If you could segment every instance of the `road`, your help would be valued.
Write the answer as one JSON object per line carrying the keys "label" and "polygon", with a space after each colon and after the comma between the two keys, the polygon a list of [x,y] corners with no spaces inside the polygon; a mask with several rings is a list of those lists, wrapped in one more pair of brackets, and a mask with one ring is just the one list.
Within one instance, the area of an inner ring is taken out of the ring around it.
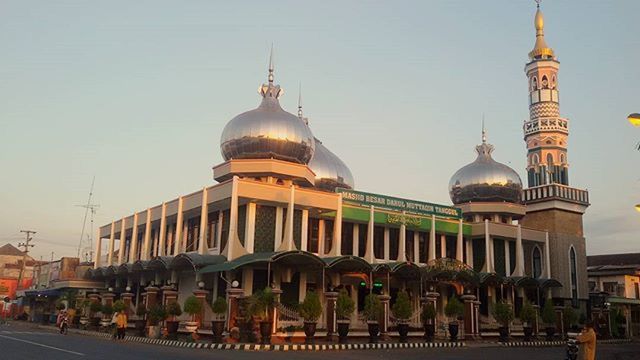
{"label": "road", "polygon": [[[108,339],[72,334],[62,335],[30,325],[21,323],[13,323],[5,326],[0,326],[0,359],[23,360],[42,359],[46,360],[103,359],[113,360],[168,359],[232,359],[236,360],[251,359],[267,360],[272,359],[286,360],[291,359],[325,359],[329,356],[338,356],[342,359],[400,359],[406,360],[421,359],[464,359],[481,360],[506,358],[552,360],[564,359],[564,347],[546,348],[517,348],[473,347],[458,349],[419,349],[369,350],[318,352],[265,352],[221,351],[197,349],[183,349],[129,342],[114,342]],[[600,345],[597,359],[613,359],[618,360],[637,359],[640,352],[640,343],[621,345]]]}

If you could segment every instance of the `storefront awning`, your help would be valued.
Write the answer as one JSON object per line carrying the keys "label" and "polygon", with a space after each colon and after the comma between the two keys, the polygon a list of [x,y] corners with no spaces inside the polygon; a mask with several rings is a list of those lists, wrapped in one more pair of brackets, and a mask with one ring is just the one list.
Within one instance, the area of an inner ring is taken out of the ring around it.
{"label": "storefront awning", "polygon": [[234,270],[249,265],[266,265],[270,263],[277,263],[285,266],[305,268],[308,267],[322,267],[326,266],[323,260],[314,254],[304,251],[292,250],[294,251],[253,253],[244,255],[233,260],[217,264],[205,266],[197,272],[203,274]]}
{"label": "storefront awning", "polygon": [[541,288],[564,287],[563,286],[558,280],[551,278],[539,278],[537,280]]}
{"label": "storefront awning", "polygon": [[340,256],[323,258],[322,259],[328,269],[333,271],[342,272],[358,272],[367,273],[367,274],[373,270],[372,266],[367,261],[360,257],[349,255]]}
{"label": "storefront awning", "polygon": [[168,270],[171,262],[173,258],[173,256],[158,256],[151,260],[147,266],[149,270]]}
{"label": "storefront awning", "polygon": [[502,282],[502,278],[499,274],[495,273],[490,273],[482,272],[478,274],[479,278],[479,283],[482,285],[496,285],[501,283]]}
{"label": "storefront awning", "polygon": [[537,279],[531,277],[525,276],[511,276],[513,277],[508,277],[506,278],[509,282],[518,287],[527,288],[535,288],[539,286],[539,283]]}
{"label": "storefront awning", "polygon": [[187,269],[191,270],[196,271],[206,266],[220,264],[226,262],[226,257],[221,255],[202,255],[197,253],[191,252],[193,253],[182,253],[173,258],[169,265],[169,268],[179,270],[183,270]]}
{"label": "storefront awning", "polygon": [[612,304],[617,304],[636,305],[640,305],[640,299],[634,299],[622,297],[614,296],[609,296],[608,298],[607,296],[607,301]]}

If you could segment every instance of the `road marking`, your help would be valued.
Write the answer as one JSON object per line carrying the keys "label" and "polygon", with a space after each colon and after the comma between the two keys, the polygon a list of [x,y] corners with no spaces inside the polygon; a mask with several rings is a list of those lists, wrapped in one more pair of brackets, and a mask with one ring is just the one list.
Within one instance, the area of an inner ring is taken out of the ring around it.
{"label": "road marking", "polygon": [[85,354],[68,350],[63,349],[38,343],[22,339],[7,336],[1,335],[0,334],[0,338],[4,338],[16,341],[27,343],[29,344],[43,347],[68,353],[80,356],[84,356]]}

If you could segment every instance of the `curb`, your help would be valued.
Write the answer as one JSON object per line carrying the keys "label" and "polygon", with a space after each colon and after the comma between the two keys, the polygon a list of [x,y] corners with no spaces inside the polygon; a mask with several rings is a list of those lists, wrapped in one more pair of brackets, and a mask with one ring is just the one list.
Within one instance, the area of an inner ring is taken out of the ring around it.
{"label": "curb", "polygon": [[522,341],[518,342],[497,343],[499,344],[503,347],[538,347],[559,346],[566,345],[566,341],[561,341],[557,340],[559,341],[534,341],[526,342]]}
{"label": "curb", "polygon": [[[462,342],[407,343],[384,343],[372,344],[368,343],[354,344],[285,344],[281,345],[243,344],[234,344],[220,343],[222,344],[188,342],[176,340],[158,339],[153,339],[144,337],[130,336],[125,336],[125,340],[133,342],[181,348],[220,350],[262,351],[311,351],[344,350],[367,350],[390,349],[442,348],[455,348],[466,347],[466,343]],[[113,334],[85,330],[73,329],[69,329],[69,332],[84,335],[106,338],[111,338]]]}

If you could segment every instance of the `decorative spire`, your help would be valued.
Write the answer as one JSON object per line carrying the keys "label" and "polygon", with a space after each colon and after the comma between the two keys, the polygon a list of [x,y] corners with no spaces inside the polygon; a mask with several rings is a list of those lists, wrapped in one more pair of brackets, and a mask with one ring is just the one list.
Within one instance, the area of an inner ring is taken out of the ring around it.
{"label": "decorative spire", "polygon": [[476,146],[476,151],[478,154],[478,158],[485,158],[489,159],[491,158],[491,154],[494,150],[494,146],[490,144],[487,143],[487,137],[486,133],[485,124],[484,114],[483,112],[482,121],[482,142],[480,145]]}
{"label": "decorative spire", "polygon": [[486,140],[487,140],[486,136],[485,123],[485,117],[483,112],[482,117],[482,143],[485,144],[486,144]]}
{"label": "decorative spire", "polygon": [[308,118],[304,117],[303,112],[302,104],[301,87],[301,81],[299,84],[299,88],[298,107],[298,118],[304,122],[307,126],[309,125]]}
{"label": "decorative spire", "polygon": [[531,60],[537,59],[548,58],[553,58],[554,54],[553,50],[547,45],[544,36],[544,19],[542,11],[540,9],[540,4],[541,0],[535,0],[537,7],[536,13],[534,19],[534,24],[536,31],[536,41],[533,50],[528,54]]}
{"label": "decorative spire", "polygon": [[258,93],[264,97],[262,98],[273,98],[278,99],[283,95],[284,91],[279,85],[274,85],[274,76],[273,53],[273,44],[272,44],[269,58],[268,75],[268,84],[263,84],[259,89]]}

